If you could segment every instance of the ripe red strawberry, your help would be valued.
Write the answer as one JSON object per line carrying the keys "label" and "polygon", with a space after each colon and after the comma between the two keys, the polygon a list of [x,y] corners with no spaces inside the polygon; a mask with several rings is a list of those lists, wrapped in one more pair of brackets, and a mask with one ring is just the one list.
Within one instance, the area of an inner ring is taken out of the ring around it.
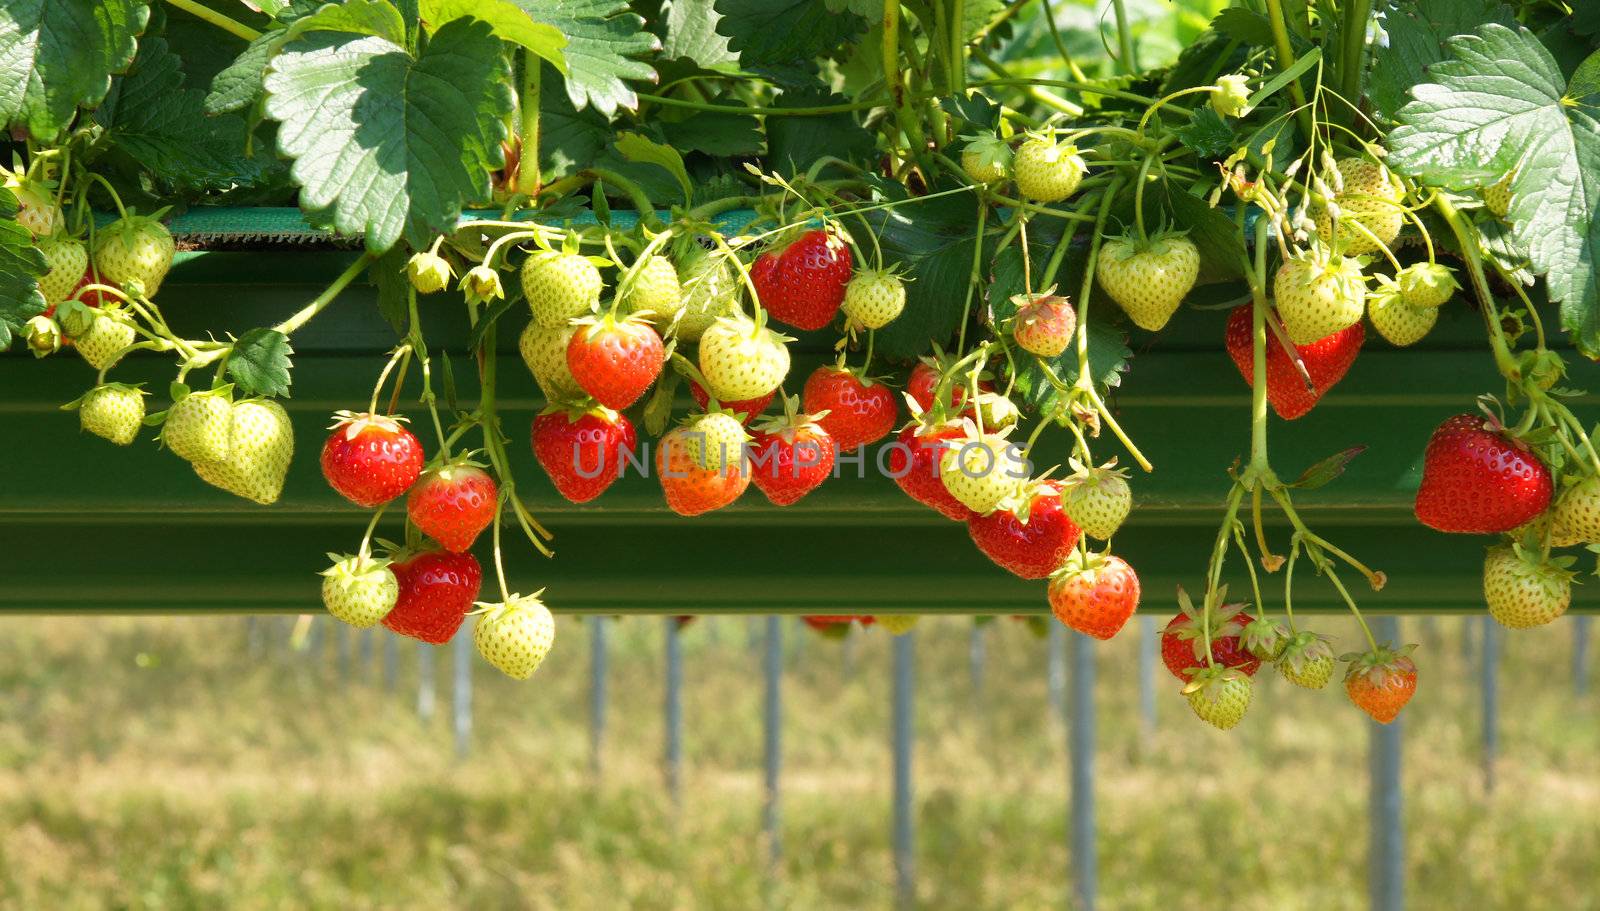
{"label": "ripe red strawberry", "polygon": [[407,511],[412,524],[449,550],[458,553],[469,550],[479,534],[494,520],[498,490],[496,483],[481,467],[458,457],[445,465],[429,470],[415,484],[407,498]]}
{"label": "ripe red strawberry", "polygon": [[703,467],[697,460],[693,450],[705,446],[708,441],[702,440],[696,447],[691,426],[684,426],[667,433],[659,442],[656,455],[656,470],[668,507],[680,515],[693,516],[719,509],[734,502],[749,487],[750,475],[737,457],[726,459],[724,464]]}
{"label": "ripe red strawberry", "polygon": [[1434,431],[1424,454],[1423,473],[1414,508],[1418,520],[1429,527],[1444,532],[1489,534],[1507,531],[1533,519],[1549,506],[1554,486],[1549,469],[1519,442],[1502,433],[1481,415],[1460,414],[1447,419]]}
{"label": "ripe red strawberry", "polygon": [[[1267,397],[1274,411],[1284,420],[1293,420],[1309,412],[1325,393],[1342,379],[1358,355],[1365,336],[1363,323],[1357,323],[1310,344],[1295,346],[1314,386],[1309,390],[1281,341],[1269,330],[1266,343]],[[1253,369],[1251,305],[1247,304],[1234,309],[1229,318],[1226,333],[1226,348],[1247,384],[1252,381]]]}
{"label": "ripe red strawberry", "polygon": [[1074,630],[1101,640],[1110,639],[1122,628],[1137,608],[1140,595],[1139,581],[1133,569],[1119,557],[1091,552],[1086,555],[1074,551],[1066,563],[1049,578],[1048,598],[1053,614],[1063,623]]}
{"label": "ripe red strawberry", "polygon": [[945,445],[966,440],[966,432],[959,423],[949,422],[941,425],[926,426],[920,423],[910,424],[899,433],[896,444],[890,446],[890,474],[902,490],[913,499],[930,507],[951,520],[966,522],[978,515],[951,494],[940,478],[940,467]]}
{"label": "ripe red strawberry", "polygon": [[[940,370],[934,361],[921,360],[914,366],[908,379],[905,391],[916,403],[923,412],[932,411]],[[967,391],[966,385],[953,383],[949,390],[952,408],[959,409],[965,399]],[[995,388],[992,382],[980,379],[979,386],[981,391],[994,392]]]}
{"label": "ripe red strawberry", "polygon": [[[1171,673],[1181,681],[1189,682],[1189,670],[1206,666],[1204,633],[1201,614],[1194,607],[1187,594],[1179,588],[1180,613],[1171,620],[1162,633],[1161,646],[1163,661]],[[1223,604],[1220,608],[1210,609],[1211,656],[1217,666],[1237,669],[1247,675],[1254,675],[1262,662],[1246,649],[1241,640],[1244,629],[1255,619],[1243,611],[1244,604]],[[1226,591],[1219,590],[1219,600],[1225,597]]]}
{"label": "ripe red strawberry", "polygon": [[437,551],[424,551],[398,560],[389,566],[399,585],[399,594],[395,605],[383,619],[383,624],[396,633],[434,644],[443,644],[453,637],[477,598],[482,580],[482,570],[476,558],[470,554],[456,554]]}
{"label": "ripe red strawberry", "polygon": [[840,239],[824,228],[805,232],[785,247],[763,253],[751,267],[750,275],[762,305],[772,318],[800,329],[811,330],[821,329],[833,319],[842,304],[853,267],[850,251]]}
{"label": "ripe red strawberry", "polygon": [[1350,661],[1345,680],[1347,693],[1352,702],[1375,720],[1384,724],[1391,723],[1414,694],[1417,686],[1417,669],[1410,655],[1415,646],[1409,645],[1396,650],[1386,646],[1370,652],[1342,656],[1344,660]]}
{"label": "ripe red strawberry", "polygon": [[837,454],[834,440],[809,414],[795,414],[795,398],[788,397],[784,415],[767,419],[757,425],[750,447],[752,481],[774,505],[785,506],[795,503],[824,482],[832,472]]}
{"label": "ripe red strawberry", "polygon": [[832,437],[841,451],[848,452],[883,438],[893,429],[898,412],[892,390],[881,382],[859,376],[854,372],[837,366],[823,365],[813,372],[803,387],[803,410],[809,414],[829,412],[818,421]]}
{"label": "ripe red strawberry", "polygon": [[566,356],[569,369],[581,388],[607,408],[622,410],[634,404],[660,373],[665,359],[663,341],[646,319],[637,315],[629,315],[620,320],[606,314],[580,326],[568,343]]}
{"label": "ripe red strawberry", "polygon": [[419,477],[424,461],[423,447],[413,433],[403,426],[394,417],[340,411],[321,453],[321,466],[325,478],[335,491],[356,505],[371,508],[388,502],[406,491]]}
{"label": "ripe red strawberry", "polygon": [[586,503],[596,498],[621,476],[627,461],[636,448],[637,438],[633,425],[624,415],[601,407],[589,409],[554,407],[545,408],[533,421],[530,434],[532,451],[560,494],[572,503]]}
{"label": "ripe red strawberry", "polygon": [[968,522],[969,534],[976,546],[997,565],[1024,579],[1044,579],[1061,567],[1072,553],[1081,533],[1062,508],[1060,481],[1044,480],[1026,487],[1023,497],[1004,502],[998,509],[986,515],[972,517]]}
{"label": "ripe red strawberry", "polygon": [[[762,396],[753,399],[723,402],[719,402],[720,407],[739,416],[744,424],[748,425],[766,410],[777,393],[776,389]],[[704,410],[709,407],[710,398],[705,389],[691,378],[689,382],[691,394],[700,409]]]}

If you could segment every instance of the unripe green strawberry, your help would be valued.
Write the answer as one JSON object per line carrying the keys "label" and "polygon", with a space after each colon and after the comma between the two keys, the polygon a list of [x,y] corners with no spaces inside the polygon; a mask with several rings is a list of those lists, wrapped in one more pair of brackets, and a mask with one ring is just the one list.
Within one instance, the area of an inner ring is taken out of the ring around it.
{"label": "unripe green strawberry", "polygon": [[293,453],[294,443],[292,428],[288,415],[278,402],[266,399],[248,399],[235,402],[231,410],[229,451],[226,459],[193,463],[197,475],[208,483],[241,497],[267,506],[275,502],[280,496]]}
{"label": "unripe green strawberry", "polygon": [[231,386],[220,389],[192,392],[177,400],[168,411],[161,432],[161,439],[172,452],[189,462],[206,461],[220,461],[227,458],[231,432],[232,415]]}
{"label": "unripe green strawberry", "polygon": [[1214,666],[1200,668],[1182,690],[1196,716],[1222,730],[1232,729],[1242,720],[1248,709],[1252,694],[1251,678],[1236,669]]}
{"label": "unripe green strawberry", "polygon": [[1565,613],[1571,601],[1572,557],[1546,559],[1536,550],[1525,550],[1518,544],[1491,547],[1486,557],[1483,578],[1484,593],[1490,615],[1504,626],[1514,629],[1525,629],[1550,623]]}
{"label": "unripe green strawberry", "polygon": [[52,317],[39,314],[30,318],[25,325],[26,333],[26,344],[36,358],[42,358],[53,354],[62,347],[63,333],[60,326]]}
{"label": "unripe green strawberry", "polygon": [[1274,291],[1278,312],[1289,338],[1294,345],[1309,345],[1355,324],[1363,315],[1365,292],[1364,280],[1359,263],[1352,258],[1335,255],[1330,257],[1311,252],[1289,260],[1280,267],[1274,279]]}
{"label": "unripe green strawberry", "polygon": [[967,143],[961,154],[960,163],[965,174],[975,183],[984,184],[998,182],[1006,177],[1012,165],[1013,155],[1010,146],[994,134],[986,134],[974,138]]}
{"label": "unripe green strawberry", "polygon": [[1017,405],[1001,393],[996,392],[980,391],[973,401],[984,428],[991,431],[1000,430],[1013,426],[1020,420],[1021,412]]}
{"label": "unripe green strawberry", "polygon": [[1512,200],[1512,184],[1516,172],[1508,172],[1495,184],[1484,189],[1482,193],[1485,204],[1491,213],[1500,218],[1505,218],[1508,213]]}
{"label": "unripe green strawberry", "polygon": [[119,383],[106,383],[91,389],[77,404],[82,429],[119,445],[128,446],[136,438],[145,416],[144,394],[138,387]]}
{"label": "unripe green strawberry", "polygon": [[577,327],[571,325],[554,328],[543,327],[531,322],[519,337],[519,353],[547,400],[553,402],[565,402],[582,398],[585,394],[572,373],[567,360],[567,350]]}
{"label": "unripe green strawberry", "polygon": [[620,304],[626,312],[648,312],[658,327],[664,327],[682,307],[683,292],[676,267],[668,258],[658,255],[652,255],[640,265],[632,283]]}
{"label": "unripe green strawberry", "polygon": [[423,294],[437,293],[447,287],[453,275],[450,263],[443,257],[431,251],[423,251],[415,254],[407,261],[406,272],[408,280],[417,292]]}
{"label": "unripe green strawberry", "polygon": [[956,499],[976,513],[983,514],[991,512],[1005,499],[1018,494],[1031,477],[1018,446],[1005,438],[1003,434],[986,433],[979,436],[975,427],[969,427],[967,437],[949,440],[940,456],[940,479],[946,490]]}
{"label": "unripe green strawberry", "polygon": [[1031,295],[1016,295],[1011,300],[1019,307],[1012,321],[1012,337],[1022,349],[1040,357],[1051,358],[1061,355],[1074,340],[1077,326],[1076,314],[1067,299],[1048,293]]}
{"label": "unripe green strawberry", "polygon": [[1014,158],[1014,178],[1018,191],[1024,198],[1045,203],[1056,202],[1067,198],[1076,191],[1087,171],[1086,163],[1072,144],[1059,144],[1048,138],[1036,137],[1026,140],[1018,149]]}
{"label": "unripe green strawberry", "polygon": [[153,217],[128,215],[113,222],[96,233],[93,254],[93,265],[103,281],[133,291],[136,285],[146,299],[155,297],[172,263],[175,251],[175,243],[168,229]]}
{"label": "unripe green strawberry", "polygon": [[130,318],[121,310],[94,310],[88,330],[73,340],[77,349],[84,359],[94,368],[104,370],[114,363],[122,351],[134,342],[136,332]]}
{"label": "unripe green strawberry", "polygon": [[552,647],[555,635],[555,626],[552,614],[540,599],[541,591],[529,596],[513,595],[504,603],[477,603],[483,612],[478,615],[473,632],[474,642],[480,654],[492,665],[514,679],[527,680],[536,671]]}
{"label": "unripe green strawberry", "polygon": [[1577,543],[1600,543],[1600,476],[1590,475],[1567,488],[1557,499],[1550,515],[1554,527],[1552,536],[1555,546],[1567,546]]}
{"label": "unripe green strawberry", "polygon": [[498,271],[488,265],[480,264],[468,270],[462,277],[458,287],[470,303],[484,303],[504,298],[504,290]]}
{"label": "unripe green strawberry", "polygon": [[742,284],[737,271],[724,256],[699,252],[689,259],[682,273],[682,288],[681,307],[671,315],[677,320],[676,337],[685,341],[697,341],[716,319],[737,311]]}
{"label": "unripe green strawberry", "polygon": [[711,395],[722,402],[746,401],[766,395],[781,386],[790,368],[790,356],[785,342],[790,340],[743,314],[719,317],[701,336],[698,353],[699,367]]}
{"label": "unripe green strawberry", "polygon": [[1166,234],[1152,237],[1145,243],[1134,237],[1124,237],[1106,241],[1100,251],[1096,266],[1096,276],[1101,286],[1138,326],[1149,331],[1157,331],[1164,327],[1195,283],[1199,273],[1200,257],[1195,244],[1183,235]]}
{"label": "unripe green strawberry", "polygon": [[1089,536],[1101,540],[1109,540],[1121,526],[1131,510],[1132,496],[1123,471],[1115,469],[1112,462],[1096,467],[1087,467],[1073,460],[1074,474],[1065,480],[1063,506],[1069,518]]}
{"label": "unripe green strawberry", "polygon": [[900,636],[910,632],[920,620],[920,616],[916,615],[894,614],[896,615],[877,615],[876,624],[893,635]]}
{"label": "unripe green strawberry", "polygon": [[899,316],[906,305],[906,292],[903,281],[897,275],[885,270],[866,270],[857,273],[847,285],[841,308],[851,326],[872,330],[881,329]]}
{"label": "unripe green strawberry", "polygon": [[1313,690],[1322,689],[1331,679],[1335,666],[1335,659],[1326,637],[1307,631],[1303,631],[1296,634],[1290,639],[1277,659],[1277,666],[1282,676],[1294,685]]}
{"label": "unripe green strawberry", "polygon": [[715,411],[692,417],[684,425],[683,445],[692,462],[701,468],[721,472],[729,467],[743,464],[745,444],[750,440],[750,435],[740,420],[729,412]]}
{"label": "unripe green strawberry", "polygon": [[1384,165],[1366,159],[1351,157],[1337,160],[1336,164],[1342,186],[1336,193],[1333,201],[1338,211],[1337,239],[1335,240],[1334,211],[1326,205],[1318,207],[1315,213],[1318,234],[1323,243],[1351,256],[1374,252],[1394,241],[1405,221],[1400,202],[1404,195],[1403,187]]}
{"label": "unripe green strawberry", "polygon": [[1448,301],[1460,287],[1451,269],[1446,266],[1435,263],[1415,263],[1400,270],[1395,277],[1399,292],[1406,304],[1413,307],[1424,308],[1438,307]]}
{"label": "unripe green strawberry", "polygon": [[369,556],[329,554],[333,565],[323,571],[322,598],[327,611],[336,618],[356,628],[371,628],[380,622],[396,605],[400,587],[387,559],[375,559]]}
{"label": "unripe green strawberry", "polygon": [[603,281],[597,268],[585,257],[577,254],[542,250],[531,254],[521,268],[521,280],[524,293],[536,324],[551,328],[562,327],[570,320],[590,313],[597,307]]}
{"label": "unripe green strawberry", "polygon": [[17,223],[39,238],[48,237],[56,232],[61,222],[61,210],[55,203],[51,184],[30,179],[19,171],[15,173],[7,172],[4,185],[16,197],[19,208],[16,217]]}
{"label": "unripe green strawberry", "polygon": [[1418,308],[1407,304],[1397,289],[1390,286],[1381,288],[1370,295],[1367,302],[1368,316],[1374,328],[1390,343],[1400,347],[1405,347],[1415,343],[1427,335],[1437,321],[1439,311],[1437,307]]}
{"label": "unripe green strawberry", "polygon": [[88,252],[83,243],[75,238],[59,234],[39,239],[37,246],[48,264],[48,272],[38,279],[38,286],[48,305],[55,306],[70,297],[85,274],[88,264]]}
{"label": "unripe green strawberry", "polygon": [[1225,118],[1241,116],[1248,104],[1251,95],[1247,76],[1238,73],[1220,76],[1216,81],[1209,99],[1209,106],[1220,116]]}

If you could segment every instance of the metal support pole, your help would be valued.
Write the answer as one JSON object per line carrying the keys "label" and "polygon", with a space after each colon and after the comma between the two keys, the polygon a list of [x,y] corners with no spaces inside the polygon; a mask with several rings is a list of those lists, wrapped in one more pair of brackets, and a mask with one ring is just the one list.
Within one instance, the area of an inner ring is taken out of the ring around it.
{"label": "metal support pole", "polygon": [[587,619],[590,635],[591,652],[590,675],[590,767],[593,774],[598,777],[602,764],[602,752],[606,722],[607,692],[606,694],[608,652],[606,642],[606,623],[603,617],[592,616]]}
{"label": "metal support pole", "polygon": [[312,615],[309,619],[306,646],[306,661],[314,668],[318,668],[322,657],[324,633],[323,617]]}
{"label": "metal support pole", "polygon": [[1154,617],[1139,616],[1138,662],[1141,732],[1147,746],[1154,733],[1157,719],[1157,706],[1155,689],[1156,660],[1158,639]]}
{"label": "metal support pole", "polygon": [[397,685],[399,657],[398,648],[398,636],[393,634],[383,635],[383,675],[385,692],[392,693]]}
{"label": "metal support pole", "polygon": [[970,629],[968,654],[969,662],[969,675],[974,696],[981,699],[983,693],[986,659],[986,632],[988,625],[974,622]]}
{"label": "metal support pole", "polygon": [[[1404,716],[1386,725],[1370,721],[1370,755],[1369,759],[1370,791],[1369,820],[1370,824],[1369,893],[1370,907],[1375,911],[1404,911],[1404,860],[1401,782],[1401,748]],[[1380,641],[1399,642],[1398,623],[1395,617],[1374,618],[1374,631]]]}
{"label": "metal support pole", "polygon": [[847,681],[852,680],[855,674],[857,638],[852,623],[840,647],[843,678]]}
{"label": "metal support pole", "polygon": [[358,658],[359,673],[364,682],[370,677],[373,656],[374,630],[369,627],[361,631],[359,635]]}
{"label": "metal support pole", "polygon": [[1482,663],[1481,676],[1482,698],[1482,736],[1484,785],[1486,792],[1493,792],[1496,781],[1495,769],[1498,750],[1498,677],[1501,646],[1503,639],[1498,623],[1486,613],[1482,618]]}
{"label": "metal support pole", "polygon": [[1590,629],[1592,617],[1588,615],[1578,615],[1573,618],[1573,634],[1574,638],[1572,664],[1573,681],[1575,696],[1582,697],[1587,694],[1589,671],[1588,664]]}
{"label": "metal support pole", "polygon": [[1462,618],[1460,649],[1463,664],[1471,664],[1474,652],[1473,641],[1473,633],[1476,626],[1473,615],[1468,615]]}
{"label": "metal support pole", "polygon": [[418,687],[417,710],[419,718],[424,721],[430,721],[434,714],[436,701],[435,690],[434,646],[419,642],[417,646],[419,683]]}
{"label": "metal support pole", "polygon": [[335,640],[336,662],[338,677],[342,680],[348,679],[350,670],[350,660],[349,627],[345,624],[340,622],[335,624],[336,628]]}
{"label": "metal support pole", "polygon": [[893,647],[893,836],[897,904],[907,908],[915,901],[914,823],[912,793],[914,647],[915,631],[894,638]]}
{"label": "metal support pole", "polygon": [[[1094,911],[1097,891],[1097,860],[1094,791],[1095,714],[1094,697],[1095,667],[1095,641],[1075,631],[1072,635],[1072,705],[1069,719],[1070,793],[1069,845],[1072,865],[1074,907],[1080,911]],[[1052,630],[1062,627],[1053,623]]]}
{"label": "metal support pole", "polygon": [[765,621],[765,653],[763,665],[765,692],[763,717],[764,731],[764,774],[765,796],[762,820],[764,836],[767,842],[770,872],[776,874],[781,857],[780,804],[779,782],[781,765],[781,680],[783,659],[782,646],[782,617],[770,614]]}
{"label": "metal support pole", "polygon": [[474,650],[471,630],[464,624],[453,639],[454,667],[453,714],[456,755],[465,759],[469,751],[472,726],[472,654]]}
{"label": "metal support pole", "polygon": [[682,723],[681,691],[682,681],[682,660],[679,624],[676,617],[664,617],[666,636],[666,668],[664,713],[665,721],[664,767],[667,789],[674,806],[681,804]]}
{"label": "metal support pole", "polygon": [[247,654],[252,658],[257,658],[261,655],[262,636],[260,630],[261,624],[255,615],[248,615],[245,621],[245,634]]}
{"label": "metal support pole", "polygon": [[1051,621],[1048,626],[1047,647],[1047,685],[1049,704],[1053,717],[1064,718],[1066,710],[1065,698],[1066,666],[1066,628],[1059,622]]}

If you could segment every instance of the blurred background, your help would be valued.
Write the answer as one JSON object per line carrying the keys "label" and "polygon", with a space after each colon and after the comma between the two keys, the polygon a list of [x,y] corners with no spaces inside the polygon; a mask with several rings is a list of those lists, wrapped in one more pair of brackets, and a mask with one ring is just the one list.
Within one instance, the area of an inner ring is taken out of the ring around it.
{"label": "blurred background", "polygon": [[[275,618],[7,618],[0,653],[0,908],[888,908],[897,896],[892,824],[892,636],[874,626],[835,641],[783,618],[776,862],[763,827],[765,617],[699,618],[679,633],[679,787],[670,787],[667,618],[559,619],[557,647],[533,682],[516,684],[472,658],[466,691],[458,688],[452,645],[429,649],[379,630],[366,637],[330,620]],[[1223,734],[1194,719],[1158,658],[1141,682],[1139,622],[1096,648],[1094,751],[1098,906],[1111,908],[1209,907],[1342,909],[1369,905],[1369,723],[1338,691],[1304,692],[1266,671],[1244,724]],[[1420,643],[1421,688],[1400,721],[1404,894],[1415,908],[1592,908],[1600,836],[1600,733],[1580,618],[1485,643],[1482,617],[1404,618],[1402,639]],[[1068,722],[1074,694],[1066,636],[1040,636],[1022,621],[924,618],[905,647],[912,659],[909,885],[918,908],[1060,908],[1080,886],[1069,856]],[[595,718],[592,629],[604,626],[603,718]],[[1357,634],[1341,618],[1320,625],[1347,645]],[[1140,704],[1147,683],[1156,714]]]}

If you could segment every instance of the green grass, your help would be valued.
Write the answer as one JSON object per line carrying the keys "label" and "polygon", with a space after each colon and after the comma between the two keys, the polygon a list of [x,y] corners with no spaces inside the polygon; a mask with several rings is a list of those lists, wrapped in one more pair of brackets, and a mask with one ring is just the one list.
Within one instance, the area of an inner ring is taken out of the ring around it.
{"label": "green grass", "polygon": [[[449,656],[440,653],[440,714],[427,724],[416,718],[414,647],[402,647],[401,688],[385,692],[377,663],[341,683],[329,651],[316,661],[285,651],[286,619],[267,620],[272,652],[250,658],[240,619],[7,619],[0,668],[0,908],[757,908],[886,907],[891,901],[888,637],[878,630],[858,638],[850,668],[841,648],[788,623],[782,868],[769,883],[760,833],[760,670],[742,619],[695,623],[686,633],[686,769],[682,811],[674,812],[661,785],[661,621],[631,618],[614,625],[611,717],[601,780],[588,773],[587,645],[583,622],[562,619],[557,649],[534,682],[518,685],[476,665],[473,755],[457,762],[448,726]],[[1227,907],[1340,909],[1365,907],[1367,725],[1337,691],[1309,694],[1267,677],[1246,722],[1229,736],[1200,726],[1161,673],[1158,730],[1145,741],[1136,722],[1135,630],[1098,650],[1100,888],[1105,908]],[[1596,698],[1571,695],[1569,626],[1507,636],[1499,788],[1487,796],[1482,785],[1477,675],[1459,657],[1460,620],[1441,619],[1432,640],[1418,621],[1406,621],[1407,639],[1420,639],[1421,692],[1404,717],[1408,892],[1414,908],[1592,908],[1600,841],[1600,736]],[[991,626],[985,699],[975,700],[966,669],[967,620],[945,619],[919,627],[916,778],[918,898],[927,909],[1059,907],[1067,887],[1065,729],[1047,708],[1043,643],[1008,621]]]}

